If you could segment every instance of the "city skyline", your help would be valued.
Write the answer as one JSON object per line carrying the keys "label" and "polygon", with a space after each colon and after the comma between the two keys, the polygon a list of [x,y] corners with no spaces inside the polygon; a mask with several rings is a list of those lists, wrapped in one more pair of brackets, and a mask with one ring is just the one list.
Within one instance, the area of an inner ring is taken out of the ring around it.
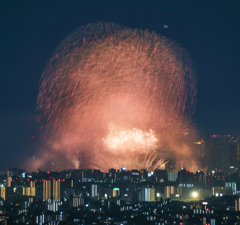
{"label": "city skyline", "polygon": [[[39,81],[43,71],[53,51],[64,38],[77,28],[92,22],[104,21],[116,23],[132,29],[137,28],[150,31],[167,37],[178,43],[188,52],[192,59],[197,79],[198,99],[192,119],[192,123],[199,131],[200,137],[204,135],[231,133],[239,132],[240,122],[238,114],[240,107],[238,102],[240,93],[238,89],[240,82],[239,74],[240,68],[237,64],[237,55],[239,48],[238,30],[239,24],[239,5],[232,3],[195,3],[191,2],[181,3],[177,2],[167,3],[143,2],[137,5],[133,3],[120,4],[120,2],[112,3],[105,1],[93,4],[73,2],[65,4],[63,2],[55,3],[26,2],[21,4],[16,1],[10,3],[1,3],[1,15],[3,23],[1,25],[1,50],[1,69],[0,100],[1,106],[0,113],[1,117],[0,122],[0,149],[6,161],[3,166],[18,164],[17,159],[21,160],[23,156],[30,154],[34,157],[38,144],[41,140],[37,131],[36,119],[36,104],[39,87]],[[13,157],[10,161],[9,156]]]}
{"label": "city skyline", "polygon": [[154,224],[157,222],[160,224],[196,224],[200,225],[205,224],[237,224],[239,216],[240,207],[239,186],[239,172],[233,170],[227,174],[220,171],[203,172],[199,170],[193,173],[188,171],[183,168],[177,172],[162,170],[157,170],[150,173],[145,170],[126,170],[126,167],[119,170],[111,169],[105,173],[98,170],[67,170],[55,172],[45,171],[30,172],[20,169],[14,169],[0,172],[0,208],[2,212],[0,218],[6,224],[43,224],[47,222],[55,224],[61,221],[65,224],[76,224],[82,220],[83,224],[110,224],[109,221],[124,224]]}

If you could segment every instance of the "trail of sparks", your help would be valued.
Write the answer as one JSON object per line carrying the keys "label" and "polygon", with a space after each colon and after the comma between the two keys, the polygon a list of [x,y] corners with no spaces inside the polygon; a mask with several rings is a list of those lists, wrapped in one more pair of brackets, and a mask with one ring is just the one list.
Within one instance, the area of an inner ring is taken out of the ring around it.
{"label": "trail of sparks", "polygon": [[125,167],[128,169],[135,169],[139,170],[144,169],[148,171],[153,171],[157,169],[164,170],[167,163],[168,162],[164,159],[159,159],[158,154],[157,156],[156,152],[139,154],[133,154],[132,152],[126,155],[122,155],[120,158],[115,155],[115,156],[107,154],[102,154],[100,158],[95,159],[94,164],[92,167],[94,169],[98,169],[102,171],[107,172],[109,168],[122,169],[120,168]]}
{"label": "trail of sparks", "polygon": [[[128,149],[139,155],[146,150],[148,154],[156,150],[156,146],[171,146],[180,135],[185,127],[189,126],[190,117],[193,111],[196,100],[195,80],[192,75],[188,55],[178,46],[165,38],[146,31],[128,29],[113,23],[96,23],[79,28],[62,42],[52,56],[42,76],[37,108],[40,127],[51,150],[56,154],[65,155],[68,160],[78,168],[79,158],[86,163],[82,167],[90,167],[100,155],[106,154],[110,157],[115,157],[108,149],[112,149],[124,155]],[[119,162],[123,160],[132,162],[130,167],[134,167],[134,163],[141,164],[147,158],[139,156],[138,162],[134,162],[133,157],[125,158],[118,157]],[[115,131],[113,126],[109,135],[109,123],[120,129]],[[84,160],[85,152],[90,152]]]}

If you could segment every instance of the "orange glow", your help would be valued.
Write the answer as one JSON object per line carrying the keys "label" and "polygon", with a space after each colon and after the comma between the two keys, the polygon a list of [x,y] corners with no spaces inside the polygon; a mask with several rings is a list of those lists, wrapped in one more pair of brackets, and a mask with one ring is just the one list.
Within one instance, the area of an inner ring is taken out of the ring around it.
{"label": "orange glow", "polygon": [[[114,158],[115,165],[127,164],[132,168],[159,168],[161,163],[167,163],[160,157],[165,157],[163,151],[167,152],[170,158],[191,158],[191,150],[181,142],[182,138],[189,139],[192,134],[190,120],[196,101],[196,81],[192,73],[191,62],[187,53],[176,44],[154,33],[137,29],[133,30],[111,23],[94,23],[80,28],[66,38],[58,47],[50,59],[42,76],[37,104],[38,120],[46,147],[40,150],[43,156],[35,160],[34,167],[39,168],[50,162],[52,166],[60,169],[67,168],[96,168],[98,160]],[[105,170],[109,169],[110,165],[105,163]]]}

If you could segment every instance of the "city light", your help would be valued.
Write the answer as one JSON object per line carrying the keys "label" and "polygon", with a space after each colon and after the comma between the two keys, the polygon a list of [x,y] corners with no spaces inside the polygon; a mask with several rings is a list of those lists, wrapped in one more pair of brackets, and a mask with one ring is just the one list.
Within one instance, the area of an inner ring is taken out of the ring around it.
{"label": "city light", "polygon": [[198,197],[198,192],[194,191],[194,193],[193,191],[191,195],[193,195],[191,196],[195,198]]}

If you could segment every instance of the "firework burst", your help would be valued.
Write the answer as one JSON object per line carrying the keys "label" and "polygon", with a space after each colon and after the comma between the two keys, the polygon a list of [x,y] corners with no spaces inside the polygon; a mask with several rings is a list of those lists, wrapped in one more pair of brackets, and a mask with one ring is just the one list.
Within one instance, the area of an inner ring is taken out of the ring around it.
{"label": "firework burst", "polygon": [[113,125],[111,124],[109,125],[110,133],[106,138],[107,139],[103,139],[104,144],[106,144],[108,148],[108,149],[122,153],[128,153],[129,150],[135,152],[140,152],[138,153],[147,152],[156,148],[157,148],[156,142],[159,140],[154,136],[154,132],[151,130],[148,132],[144,132],[141,130],[134,128],[131,130],[117,130],[117,128]]}
{"label": "firework burst", "polygon": [[[132,168],[141,167],[144,163],[151,164],[157,158],[150,153],[158,154],[157,146],[171,146],[185,127],[188,127],[195,103],[195,81],[192,75],[188,55],[178,46],[165,38],[151,32],[139,30],[133,30],[111,23],[97,23],[81,27],[65,39],[56,50],[48,63],[42,76],[37,109],[39,113],[38,120],[47,142],[53,152],[65,154],[66,158],[77,165],[79,159],[86,156],[85,152],[91,152],[87,156],[85,167],[92,166],[93,162],[99,161],[101,156],[114,157],[117,164],[127,163]],[[121,154],[126,154],[129,149],[137,155],[136,161],[132,155],[121,157]],[[116,159],[115,154],[109,153],[109,148],[118,153]],[[105,169],[110,168],[109,164],[105,164]],[[109,135],[109,126],[112,126],[112,130]],[[142,154],[147,154],[143,158]]]}

